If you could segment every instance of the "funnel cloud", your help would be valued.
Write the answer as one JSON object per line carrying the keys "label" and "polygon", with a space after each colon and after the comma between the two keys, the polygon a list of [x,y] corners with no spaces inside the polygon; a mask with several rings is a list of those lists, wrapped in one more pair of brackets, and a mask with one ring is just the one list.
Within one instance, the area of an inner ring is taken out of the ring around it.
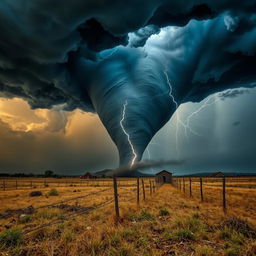
{"label": "funnel cloud", "polygon": [[[251,88],[256,86],[256,56],[256,0],[235,2],[228,0],[221,1],[197,0],[186,2],[161,0],[133,1],[118,1],[78,0],[70,1],[50,0],[18,1],[2,0],[0,4],[0,96],[8,98],[20,97],[27,101],[32,108],[51,108],[56,105],[65,104],[65,110],[81,109],[88,112],[97,113],[119,151],[120,165],[131,165],[136,161],[140,161],[144,151],[152,138],[171,117],[180,104],[188,102],[199,102],[213,93],[243,87]],[[237,94],[237,90],[232,93],[223,93],[222,97],[230,97]]]}

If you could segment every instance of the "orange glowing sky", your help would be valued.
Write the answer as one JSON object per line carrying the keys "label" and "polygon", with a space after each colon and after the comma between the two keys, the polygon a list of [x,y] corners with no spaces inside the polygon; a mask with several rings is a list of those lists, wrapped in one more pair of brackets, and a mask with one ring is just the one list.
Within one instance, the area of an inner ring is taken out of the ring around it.
{"label": "orange glowing sky", "polygon": [[113,167],[117,165],[117,153],[114,145],[99,119],[97,115],[76,110],[72,112],[63,111],[61,105],[53,107],[51,110],[45,109],[38,109],[32,110],[26,101],[20,98],[6,99],[0,97],[0,165],[1,171],[21,171],[22,168],[33,172],[50,168],[61,172],[63,169],[66,172],[70,170],[75,174],[81,170],[81,166],[86,166],[90,171],[95,165],[100,158],[101,160],[97,168]]}

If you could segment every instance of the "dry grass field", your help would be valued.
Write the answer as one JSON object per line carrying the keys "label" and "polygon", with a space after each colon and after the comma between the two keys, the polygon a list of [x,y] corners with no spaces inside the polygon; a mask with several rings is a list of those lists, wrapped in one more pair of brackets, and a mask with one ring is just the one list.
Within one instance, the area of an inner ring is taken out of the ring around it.
{"label": "dry grass field", "polygon": [[[31,188],[30,180],[21,179],[17,181],[27,185],[17,189],[13,186],[6,186],[6,190],[0,189],[0,256],[26,256],[78,256],[91,255],[108,256],[153,255],[201,256],[216,255],[237,256],[235,255],[250,256],[256,255],[256,182],[238,180],[227,182],[227,215],[223,213],[221,205],[222,186],[219,180],[205,180],[204,187],[204,202],[200,202],[200,189],[198,180],[192,180],[192,198],[189,194],[189,185],[186,181],[185,193],[170,185],[166,184],[156,189],[156,192],[150,196],[149,179],[145,179],[146,200],[144,202],[141,190],[139,207],[136,201],[136,179],[119,179],[118,188],[121,220],[117,224],[116,222],[113,198],[112,180],[94,181],[89,184],[78,179],[66,180],[62,183],[54,179],[45,180],[34,179]],[[40,191],[42,195],[30,196],[31,191]],[[14,180],[5,180],[7,184],[17,182]]]}

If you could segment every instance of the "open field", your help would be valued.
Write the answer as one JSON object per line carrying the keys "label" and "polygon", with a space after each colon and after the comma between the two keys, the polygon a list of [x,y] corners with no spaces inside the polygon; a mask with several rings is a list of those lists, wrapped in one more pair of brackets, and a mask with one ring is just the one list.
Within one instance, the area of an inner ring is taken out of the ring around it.
{"label": "open field", "polygon": [[[140,184],[140,202],[137,206],[137,179],[118,179],[118,187],[120,214],[119,224],[116,220],[114,205],[112,179],[105,179],[104,181],[96,180],[87,183],[78,179],[66,180],[61,184],[58,179],[32,179],[32,188],[29,179],[18,179],[18,183],[25,185],[19,188],[6,186],[6,190],[0,190],[0,255],[11,256],[21,255],[40,256],[56,255],[60,256],[105,255],[117,256],[142,255],[170,255],[185,256],[190,255],[201,256],[205,255],[248,256],[256,255],[256,183],[252,180],[227,180],[226,186],[227,208],[227,215],[222,212],[222,186],[221,179],[203,179],[204,201],[201,203],[200,192],[200,183],[196,177],[192,182],[192,198],[189,192],[189,179],[185,178],[185,195],[182,184],[181,190],[168,184],[158,187],[154,194],[152,186],[150,194],[150,179],[144,178],[145,198],[144,201],[142,188]],[[32,191],[41,191],[42,195],[32,197],[28,195]],[[15,179],[5,179],[6,184],[15,183]]]}

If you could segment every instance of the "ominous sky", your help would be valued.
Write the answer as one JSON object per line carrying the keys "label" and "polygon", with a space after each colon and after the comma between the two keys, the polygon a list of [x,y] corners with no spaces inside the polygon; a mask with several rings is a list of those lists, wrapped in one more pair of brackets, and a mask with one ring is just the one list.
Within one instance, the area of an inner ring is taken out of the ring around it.
{"label": "ominous sky", "polygon": [[[47,169],[51,169],[62,174],[80,174],[87,170],[94,171],[106,168],[115,168],[118,164],[118,153],[114,144],[96,114],[87,113],[77,110],[72,112],[40,109],[32,110],[26,102],[19,98],[8,100],[1,98],[0,103],[0,159],[1,171],[11,173],[21,171],[40,173]],[[202,108],[207,99],[200,103],[188,103],[180,106],[178,111],[180,119],[185,123],[188,117],[193,113],[198,113],[191,117],[190,122],[191,131],[187,128],[187,135],[183,124],[177,125],[176,114],[156,135],[144,153],[144,160],[166,160],[179,158],[188,160],[181,166],[165,166],[179,174],[193,172],[224,171],[255,172],[256,168],[256,143],[255,136],[256,124],[255,105],[256,89],[246,90],[242,95],[222,100],[215,96],[210,100],[208,105]],[[157,172],[158,168],[148,169],[149,173]],[[178,128],[178,133],[176,141],[176,132]]]}
{"label": "ominous sky", "polygon": [[256,164],[254,159],[256,143],[254,137],[256,122],[254,112],[255,108],[256,62],[256,1],[207,0],[179,1],[170,0],[122,1],[77,0],[65,2],[58,0],[13,1],[3,0],[0,4],[0,158],[0,171],[16,172],[14,171],[41,172],[46,169],[52,169],[56,172],[78,174],[88,170],[95,170],[133,164],[141,159],[160,160],[176,159],[183,161],[183,165],[167,167],[178,172],[213,171],[254,171]]}

